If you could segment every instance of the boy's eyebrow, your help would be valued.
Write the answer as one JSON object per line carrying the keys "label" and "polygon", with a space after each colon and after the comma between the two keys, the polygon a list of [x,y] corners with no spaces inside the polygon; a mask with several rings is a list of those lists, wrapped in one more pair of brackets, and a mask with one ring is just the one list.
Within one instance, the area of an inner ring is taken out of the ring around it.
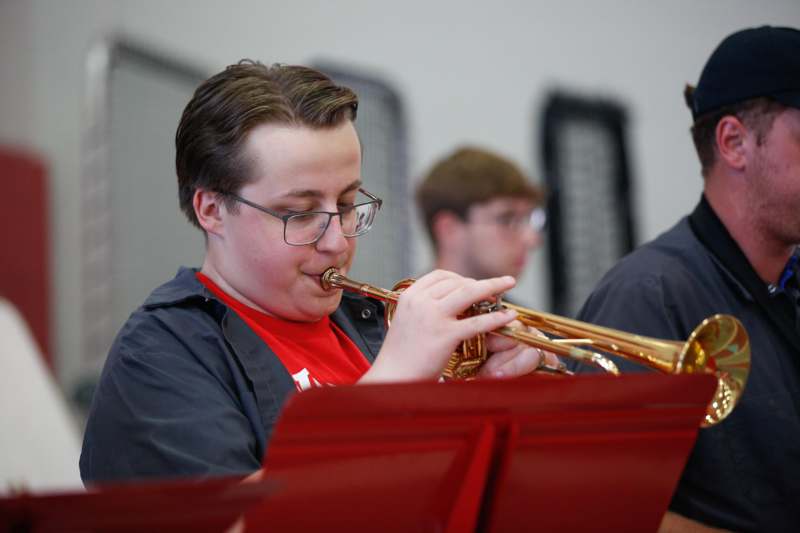
{"label": "boy's eyebrow", "polygon": [[[281,198],[319,198],[324,195],[321,191],[314,189],[293,189],[278,197]],[[340,194],[343,194],[360,188],[362,184],[362,180],[355,180],[342,190]]]}

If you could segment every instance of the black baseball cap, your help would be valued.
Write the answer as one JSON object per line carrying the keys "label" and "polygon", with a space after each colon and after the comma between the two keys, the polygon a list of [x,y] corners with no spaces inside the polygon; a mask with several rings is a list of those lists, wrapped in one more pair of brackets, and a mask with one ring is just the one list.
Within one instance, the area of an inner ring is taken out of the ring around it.
{"label": "black baseball cap", "polygon": [[753,98],[769,97],[782,104],[800,109],[800,31],[794,28],[765,26],[738,31],[725,38],[712,53],[702,72],[697,86],[687,101],[694,119],[706,113]]}

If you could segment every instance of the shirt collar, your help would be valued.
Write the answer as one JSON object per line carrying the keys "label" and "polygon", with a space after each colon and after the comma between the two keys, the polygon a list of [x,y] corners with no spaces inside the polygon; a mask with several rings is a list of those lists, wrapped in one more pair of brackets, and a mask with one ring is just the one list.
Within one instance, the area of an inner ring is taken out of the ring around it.
{"label": "shirt collar", "polygon": [[743,252],[703,195],[695,210],[689,217],[689,222],[693,231],[700,240],[751,294],[767,294],[771,295],[781,291],[792,278],[800,267],[800,249],[796,249],[783,271],[778,285],[771,285],[766,283],[760,278],[751,265]]}
{"label": "shirt collar", "polygon": [[[775,298],[784,291],[771,292],[768,285],[757,274],[738,245],[731,236],[704,196],[689,218],[690,227],[700,241],[746,291],[773,324],[777,327],[788,342],[794,346],[800,345],[800,316],[796,307],[798,303],[787,304],[786,298]],[[787,267],[789,272],[785,286],[791,287],[792,274],[798,266],[797,261]],[[796,249],[793,258],[799,254]]]}
{"label": "shirt collar", "polygon": [[766,285],[759,277],[736,242],[703,195],[695,209],[689,216],[689,225],[697,237],[703,244],[745,290],[750,294],[765,293]]}
{"label": "shirt collar", "polygon": [[144,303],[144,307],[156,307],[173,305],[189,299],[198,298],[203,298],[207,299],[214,298],[212,294],[196,277],[195,273],[197,269],[181,267],[173,279],[157,288],[150,294]]}

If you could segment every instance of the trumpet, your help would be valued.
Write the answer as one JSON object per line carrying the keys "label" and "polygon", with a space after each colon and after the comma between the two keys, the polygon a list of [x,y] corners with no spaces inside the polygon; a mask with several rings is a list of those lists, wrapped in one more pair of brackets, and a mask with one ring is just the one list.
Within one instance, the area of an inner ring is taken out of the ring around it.
{"label": "trumpet", "polygon": [[[715,314],[702,321],[685,342],[651,338],[498,301],[476,303],[463,313],[464,317],[506,308],[516,310],[518,322],[544,332],[544,336],[506,326],[490,333],[511,338],[528,345],[599,367],[611,374],[620,375],[614,362],[598,351],[623,358],[667,374],[713,374],[717,379],[717,388],[700,426],[707,427],[717,424],[732,412],[743,392],[750,371],[750,345],[747,333],[740,321],[731,315]],[[389,327],[400,294],[416,280],[403,279],[389,290],[347,278],[333,268],[328,268],[321,277],[322,287],[327,290],[342,289],[382,301],[386,306],[386,322]],[[443,372],[443,377],[450,379],[472,379],[488,357],[484,334],[464,341],[451,356]],[[550,371],[563,372],[563,368],[551,368]]]}

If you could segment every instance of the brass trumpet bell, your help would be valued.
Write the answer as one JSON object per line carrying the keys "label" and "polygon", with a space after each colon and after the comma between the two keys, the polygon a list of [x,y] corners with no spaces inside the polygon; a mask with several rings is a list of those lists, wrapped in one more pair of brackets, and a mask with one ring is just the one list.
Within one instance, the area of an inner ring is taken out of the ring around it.
{"label": "brass trumpet bell", "polygon": [[[522,343],[599,367],[617,376],[619,372],[611,359],[595,350],[615,355],[667,374],[686,374],[703,373],[715,375],[718,381],[717,388],[701,425],[707,427],[720,422],[732,412],[743,392],[750,371],[750,346],[748,336],[740,321],[733,316],[718,314],[707,318],[696,328],[685,342],[665,340],[641,336],[503,302],[502,307],[515,310],[521,323],[553,337],[543,337],[507,326],[491,333],[515,339]],[[322,286],[326,289],[343,289],[386,302],[386,318],[388,327],[401,293],[413,283],[413,279],[402,280],[389,290],[349,279],[331,268],[322,275]],[[474,377],[487,357],[485,336],[481,335],[465,341],[452,355],[443,373],[447,379],[469,379]],[[495,310],[497,305],[487,302],[473,304],[463,315],[470,316]]]}

